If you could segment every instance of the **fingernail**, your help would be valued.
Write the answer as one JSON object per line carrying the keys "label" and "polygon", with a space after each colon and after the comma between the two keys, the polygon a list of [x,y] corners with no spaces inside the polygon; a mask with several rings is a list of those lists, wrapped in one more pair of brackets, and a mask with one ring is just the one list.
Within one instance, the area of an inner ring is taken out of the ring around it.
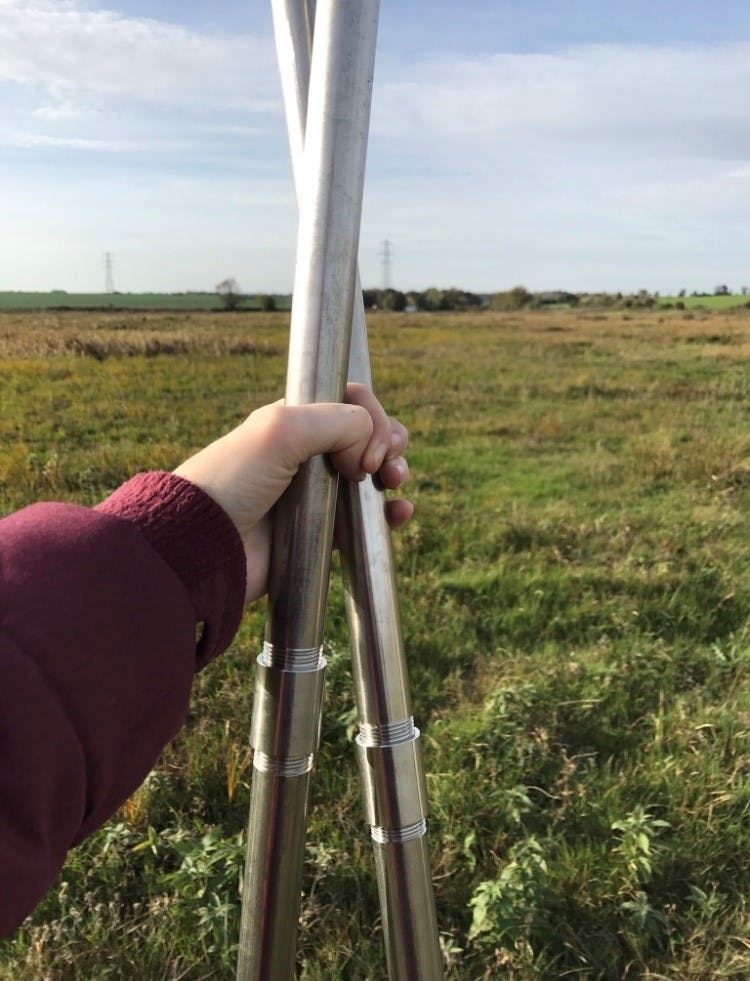
{"label": "fingernail", "polygon": [[403,479],[408,475],[408,466],[403,458],[399,458],[392,460],[390,465],[397,471],[400,478]]}

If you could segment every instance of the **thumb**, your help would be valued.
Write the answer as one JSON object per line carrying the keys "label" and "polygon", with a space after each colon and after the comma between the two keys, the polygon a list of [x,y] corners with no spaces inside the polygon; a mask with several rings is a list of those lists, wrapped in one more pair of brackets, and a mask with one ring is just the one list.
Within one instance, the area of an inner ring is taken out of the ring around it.
{"label": "thumb", "polygon": [[358,405],[338,403],[319,403],[301,406],[286,406],[277,404],[271,408],[276,416],[271,424],[273,432],[271,437],[278,462],[293,474],[301,463],[318,454],[329,454],[336,469],[348,480],[361,480],[366,474],[362,464],[363,458],[373,432],[373,422],[370,412]]}

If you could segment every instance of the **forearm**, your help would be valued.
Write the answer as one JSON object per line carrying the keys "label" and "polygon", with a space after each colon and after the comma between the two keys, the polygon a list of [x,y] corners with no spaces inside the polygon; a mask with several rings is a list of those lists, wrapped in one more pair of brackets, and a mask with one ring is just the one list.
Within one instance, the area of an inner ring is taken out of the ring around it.
{"label": "forearm", "polygon": [[[200,491],[173,475],[144,475],[129,482],[95,510],[56,504],[35,505],[0,522],[0,597],[2,604],[0,635],[0,873],[0,935],[13,929],[50,886],[69,848],[99,826],[144,779],[164,746],[183,725],[194,671],[229,645],[241,617],[245,562],[240,539],[224,512]],[[205,624],[198,652],[195,639],[198,623]]]}

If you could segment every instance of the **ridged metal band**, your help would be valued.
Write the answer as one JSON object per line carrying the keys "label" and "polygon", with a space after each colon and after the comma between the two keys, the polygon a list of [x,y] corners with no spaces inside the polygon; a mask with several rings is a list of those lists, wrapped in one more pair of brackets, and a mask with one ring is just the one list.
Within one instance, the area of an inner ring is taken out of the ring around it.
{"label": "ridged metal band", "polygon": [[410,716],[409,718],[395,722],[391,722],[375,725],[360,723],[357,740],[362,746],[373,747],[380,747],[400,744],[412,741],[419,736],[419,730],[415,728],[414,719]]}
{"label": "ridged metal band", "polygon": [[256,749],[253,759],[253,767],[261,772],[273,774],[282,777],[290,777],[301,776],[311,771],[313,767],[314,755],[301,757],[281,758],[270,756]]}
{"label": "ridged metal band", "polygon": [[324,648],[302,649],[277,649],[269,642],[264,642],[263,651],[258,657],[258,663],[265,667],[274,667],[302,673],[315,671],[326,666],[326,662],[322,652]]}
{"label": "ridged metal band", "polygon": [[373,841],[379,844],[397,844],[417,840],[423,837],[427,834],[427,824],[426,820],[422,820],[416,824],[396,829],[391,829],[372,826],[370,831]]}

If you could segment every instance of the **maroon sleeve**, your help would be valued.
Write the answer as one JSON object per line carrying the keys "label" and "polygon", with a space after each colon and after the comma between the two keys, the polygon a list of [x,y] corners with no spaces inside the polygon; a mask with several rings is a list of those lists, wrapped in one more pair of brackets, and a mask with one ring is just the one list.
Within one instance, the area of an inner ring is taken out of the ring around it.
{"label": "maroon sleeve", "polygon": [[[144,779],[162,749],[184,723],[194,671],[228,646],[240,622],[245,584],[244,552],[238,534],[225,512],[199,489],[173,474],[137,475],[94,510],[67,504],[37,504],[0,521],[0,899],[0,937],[15,928],[49,888],[69,848],[99,826]],[[196,625],[203,624],[200,642],[196,651]]]}

